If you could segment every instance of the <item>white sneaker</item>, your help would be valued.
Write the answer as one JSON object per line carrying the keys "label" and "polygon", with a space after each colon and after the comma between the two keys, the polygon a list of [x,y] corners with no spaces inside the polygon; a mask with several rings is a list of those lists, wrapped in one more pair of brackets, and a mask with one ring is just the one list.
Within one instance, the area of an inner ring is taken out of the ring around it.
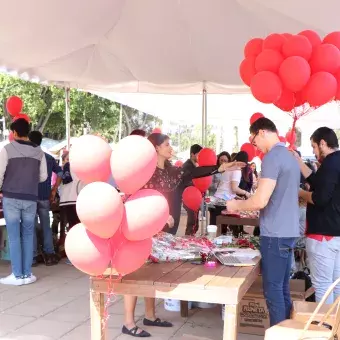
{"label": "white sneaker", "polygon": [[13,273],[12,274],[4,278],[0,279],[0,284],[7,285],[20,286],[24,284],[24,280],[21,278],[16,278]]}
{"label": "white sneaker", "polygon": [[31,284],[37,281],[37,279],[32,273],[30,277],[27,277],[23,279],[23,284],[26,285]]}

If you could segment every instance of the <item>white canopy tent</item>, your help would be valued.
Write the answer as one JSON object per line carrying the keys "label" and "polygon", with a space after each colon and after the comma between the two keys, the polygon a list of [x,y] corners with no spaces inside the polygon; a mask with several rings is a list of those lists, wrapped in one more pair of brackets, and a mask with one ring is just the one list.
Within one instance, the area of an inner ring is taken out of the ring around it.
{"label": "white canopy tent", "polygon": [[3,15],[0,24],[0,66],[7,71],[13,71],[25,78],[93,91],[118,92],[135,92],[191,94],[201,93],[204,87],[208,93],[234,93],[247,92],[238,75],[238,66],[243,57],[243,45],[251,38],[257,36],[263,37],[274,32],[296,32],[306,29],[317,29],[321,34],[340,29],[338,14],[340,10],[340,2],[336,0],[325,0],[321,3],[304,0],[164,0],[86,0],[62,0],[50,2],[42,0],[0,0]]}
{"label": "white canopy tent", "polygon": [[[325,0],[321,3],[304,0],[142,0],[62,0],[50,2],[42,0],[0,0],[3,15],[0,24],[0,66],[2,70],[30,80],[100,92],[131,92],[182,94],[223,94],[248,92],[248,88],[243,85],[238,74],[238,67],[243,57],[243,45],[254,36],[263,37],[274,32],[298,32],[305,29],[315,29],[321,34],[340,29],[338,17],[340,2],[336,0]],[[206,125],[207,98],[203,95],[203,113],[202,126]]]}

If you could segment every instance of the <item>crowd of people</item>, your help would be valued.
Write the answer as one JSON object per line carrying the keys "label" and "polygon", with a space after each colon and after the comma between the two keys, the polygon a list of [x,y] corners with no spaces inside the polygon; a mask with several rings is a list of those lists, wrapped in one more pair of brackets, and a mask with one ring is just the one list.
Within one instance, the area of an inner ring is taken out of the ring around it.
{"label": "crowd of people", "polygon": [[[267,118],[260,118],[250,126],[251,143],[265,154],[261,167],[261,173],[257,172],[255,163],[250,164],[247,153],[241,151],[231,155],[225,151],[220,153],[214,166],[197,166],[197,156],[203,147],[196,144],[191,146],[189,158],[180,168],[171,164],[173,153],[169,137],[160,133],[152,133],[148,138],[157,152],[157,167],[152,177],[145,187],[157,190],[165,196],[169,204],[170,216],[163,230],[176,235],[180,223],[183,191],[195,178],[214,176],[209,195],[226,202],[224,206],[209,207],[209,223],[215,226],[217,217],[225,209],[231,213],[242,211],[260,211],[260,246],[264,292],[270,316],[270,324],[274,325],[290,317],[291,307],[289,283],[295,245],[297,241],[305,243],[312,282],[316,293],[316,300],[320,301],[327,289],[340,275],[340,154],[337,136],[332,129],[324,127],[317,129],[310,138],[314,154],[318,162],[317,168],[310,163],[305,163],[298,152],[287,148],[285,144],[280,142],[275,124]],[[36,264],[38,256],[42,256],[46,265],[56,265],[60,258],[55,251],[49,214],[51,207],[59,196],[60,218],[70,229],[79,222],[76,210],[76,198],[83,185],[72,172],[67,152],[63,156],[63,161],[60,167],[53,157],[43,152],[40,146],[42,138],[41,132],[31,131],[29,124],[23,119],[17,119],[11,126],[15,140],[4,147],[0,152],[0,186],[3,197],[3,207],[8,233],[12,272],[8,277],[0,279],[1,284],[21,286],[35,282],[36,278],[32,273],[32,265]],[[137,298],[132,296],[125,296],[125,317],[122,332],[135,337],[150,337],[149,333],[141,329],[136,325],[134,316]],[[155,300],[146,297],[144,325],[159,327],[171,327],[172,323],[159,319],[155,314]],[[186,235],[194,235],[197,231],[199,214],[184,206],[187,213]],[[35,228],[38,215],[42,233],[41,242],[36,236]],[[331,303],[340,296],[340,286],[326,302]],[[244,231],[237,227],[227,226],[236,235]],[[136,130],[131,133],[146,138],[144,130]],[[61,227],[60,234],[66,233]],[[51,186],[53,173],[55,177]]]}

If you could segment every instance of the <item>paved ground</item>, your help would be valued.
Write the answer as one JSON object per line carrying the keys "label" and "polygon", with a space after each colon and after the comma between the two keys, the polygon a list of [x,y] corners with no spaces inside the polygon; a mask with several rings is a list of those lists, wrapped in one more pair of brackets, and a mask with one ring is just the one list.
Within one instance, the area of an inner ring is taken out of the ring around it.
{"label": "paved ground", "polygon": [[[9,339],[26,340],[90,340],[90,332],[89,283],[88,277],[70,266],[61,263],[53,267],[39,266],[32,271],[39,278],[36,283],[28,286],[16,287],[0,286],[0,339],[5,340]],[[191,310],[188,319],[182,319],[179,313],[164,311],[163,300],[158,300],[157,313],[159,317],[173,322],[174,327],[170,329],[147,329],[154,336],[150,339],[159,340],[180,339],[182,335],[187,334],[206,337],[212,340],[221,340],[223,325],[220,313],[220,306],[213,309],[199,309]],[[109,308],[110,315],[107,325],[109,330],[108,335],[109,340],[115,339],[120,340],[133,338],[121,334],[121,328],[123,320],[123,306],[121,297],[117,296]],[[7,275],[11,272],[8,263],[0,262],[0,278]],[[143,300],[140,300],[136,310],[136,318],[141,319],[143,315]],[[237,340],[261,340],[262,337],[240,334]],[[179,235],[183,233],[185,219],[182,219]]]}

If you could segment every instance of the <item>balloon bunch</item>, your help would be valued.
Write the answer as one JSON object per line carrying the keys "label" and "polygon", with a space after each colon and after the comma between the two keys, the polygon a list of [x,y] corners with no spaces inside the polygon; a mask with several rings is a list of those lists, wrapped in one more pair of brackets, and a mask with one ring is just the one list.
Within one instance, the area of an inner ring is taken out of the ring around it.
{"label": "balloon bunch", "polygon": [[[23,103],[22,99],[16,96],[12,96],[7,99],[6,104],[6,108],[11,117],[13,122],[17,120],[18,119],[24,119],[28,122],[30,122],[30,119],[27,114],[21,112],[23,107]],[[14,139],[13,132],[11,131],[9,135],[9,141],[13,141]]]}
{"label": "balloon bunch", "polygon": [[[83,182],[87,185],[80,191],[76,205],[77,212],[81,223],[73,227],[69,232],[66,238],[65,245],[67,256],[75,267],[90,275],[102,275],[106,269],[110,267],[120,275],[126,275],[136,270],[144,264],[150,254],[152,246],[152,236],[162,230],[169,217],[169,209],[167,201],[158,191],[149,189],[141,189],[151,178],[156,168],[157,160],[157,154],[152,144],[145,138],[138,136],[129,136],[123,139],[118,143],[113,151],[108,143],[98,136],[88,135],[79,138],[72,146],[70,153],[70,163],[72,172]],[[107,182],[112,175],[119,188],[125,195],[119,194],[117,190]]]}
{"label": "balloon bunch", "polygon": [[[185,189],[182,196],[183,202],[185,206],[192,210],[197,212],[201,206],[202,200],[202,195],[208,190],[212,183],[212,176],[205,177],[193,179],[193,186],[190,186]],[[217,164],[217,158],[216,154],[212,149],[208,148],[204,148],[198,153],[197,161],[199,166],[213,166]]]}
{"label": "balloon bunch", "polygon": [[[257,100],[264,103],[271,103],[290,114],[293,118],[293,126],[291,130],[294,134],[296,121],[316,108],[334,100],[340,100],[340,32],[333,32],[327,35],[322,39],[315,31],[307,30],[294,35],[288,33],[280,34],[276,33],[268,35],[265,39],[259,38],[252,39],[245,45],[244,52],[245,59],[241,62],[239,70],[243,82],[250,87],[252,93]],[[291,137],[287,142],[292,142]]]}

